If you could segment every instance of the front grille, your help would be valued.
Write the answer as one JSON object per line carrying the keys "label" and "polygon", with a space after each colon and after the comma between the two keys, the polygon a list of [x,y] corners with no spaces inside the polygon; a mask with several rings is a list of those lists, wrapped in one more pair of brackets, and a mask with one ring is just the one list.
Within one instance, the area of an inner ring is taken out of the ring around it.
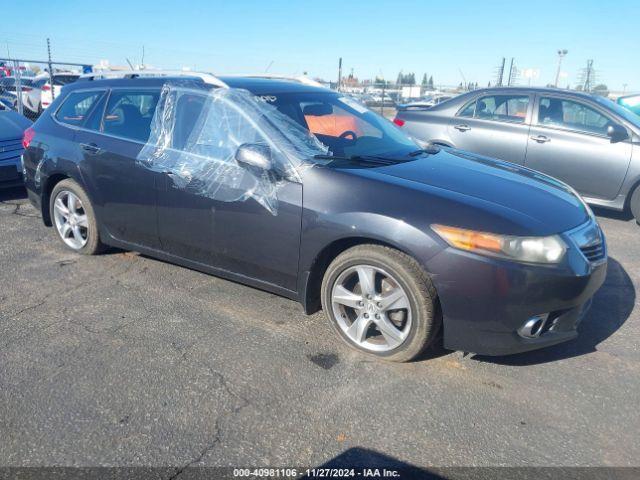
{"label": "front grille", "polygon": [[601,240],[599,243],[587,246],[580,247],[581,251],[587,259],[591,262],[596,262],[603,259],[605,256],[605,250],[604,245]]}
{"label": "front grille", "polygon": [[19,158],[23,150],[22,139],[18,138],[20,139],[15,139],[0,141],[0,162],[8,160],[14,160],[17,158]]}

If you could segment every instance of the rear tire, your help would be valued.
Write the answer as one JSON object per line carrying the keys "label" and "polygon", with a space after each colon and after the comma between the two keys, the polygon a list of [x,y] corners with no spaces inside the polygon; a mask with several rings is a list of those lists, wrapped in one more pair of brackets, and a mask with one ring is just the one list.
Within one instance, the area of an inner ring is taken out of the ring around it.
{"label": "rear tire", "polygon": [[378,245],[360,245],[351,248],[340,254],[329,266],[323,278],[321,294],[323,308],[330,321],[342,339],[352,347],[388,361],[405,362],[413,359],[432,343],[437,336],[441,322],[436,310],[437,296],[434,286],[427,274],[414,259],[403,253],[391,248]]}
{"label": "rear tire", "polygon": [[629,204],[631,212],[635,219],[638,224],[640,224],[640,186],[636,187],[631,196]]}
{"label": "rear tire", "polygon": [[78,253],[85,255],[92,255],[97,254],[104,250],[104,246],[100,240],[97,223],[93,207],[85,191],[78,183],[71,179],[65,179],[56,184],[50,196],[50,217],[57,234],[65,246]]}

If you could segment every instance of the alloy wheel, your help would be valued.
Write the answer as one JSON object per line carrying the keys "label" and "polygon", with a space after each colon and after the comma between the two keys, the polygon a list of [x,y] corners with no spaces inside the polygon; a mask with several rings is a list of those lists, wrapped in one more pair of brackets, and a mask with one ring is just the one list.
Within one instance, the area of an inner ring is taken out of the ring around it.
{"label": "alloy wheel", "polygon": [[89,231],[87,214],[79,197],[71,191],[65,190],[61,190],[56,196],[54,200],[54,219],[57,230],[60,236],[67,246],[75,250],[80,250],[86,245],[88,238]]}
{"label": "alloy wheel", "polygon": [[350,340],[363,349],[378,352],[384,352],[398,348],[407,338],[411,327],[412,311],[408,295],[400,284],[391,274],[380,268],[368,265],[357,265],[345,269],[337,278],[332,288],[331,297],[333,313],[339,327]]}

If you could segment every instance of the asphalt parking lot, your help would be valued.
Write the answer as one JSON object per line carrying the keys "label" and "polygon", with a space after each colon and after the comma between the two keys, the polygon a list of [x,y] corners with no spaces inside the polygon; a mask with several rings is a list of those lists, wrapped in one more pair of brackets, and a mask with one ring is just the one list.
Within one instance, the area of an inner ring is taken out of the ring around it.
{"label": "asphalt parking lot", "polygon": [[598,215],[609,242],[610,261],[606,283],[599,292],[575,342],[512,357],[490,358],[438,350],[411,364],[390,364],[370,359],[343,346],[321,313],[306,317],[298,304],[277,296],[129,252],[114,252],[94,257],[77,256],[64,248],[18,189],[0,193],[0,464],[15,466],[67,465],[246,466],[316,466],[340,458],[365,464],[384,457],[419,466],[488,465],[640,466],[640,411],[640,315],[635,286],[640,283],[640,226],[623,214]]}

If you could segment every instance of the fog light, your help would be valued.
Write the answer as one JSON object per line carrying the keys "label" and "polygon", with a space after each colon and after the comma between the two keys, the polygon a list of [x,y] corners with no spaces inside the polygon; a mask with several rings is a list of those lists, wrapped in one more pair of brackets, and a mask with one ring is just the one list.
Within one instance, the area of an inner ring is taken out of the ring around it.
{"label": "fog light", "polygon": [[549,313],[542,314],[536,315],[530,318],[518,329],[518,333],[521,337],[528,338],[537,338],[540,336],[544,329],[545,324],[549,316]]}

